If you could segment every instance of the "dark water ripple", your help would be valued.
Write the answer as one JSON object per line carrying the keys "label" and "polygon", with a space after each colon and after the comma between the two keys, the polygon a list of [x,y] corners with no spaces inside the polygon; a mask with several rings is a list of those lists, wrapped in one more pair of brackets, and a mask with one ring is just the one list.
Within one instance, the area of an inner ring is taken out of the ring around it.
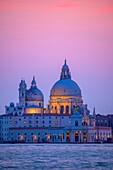
{"label": "dark water ripple", "polygon": [[80,169],[87,170],[89,169],[94,170],[113,170],[113,144],[62,144],[0,144],[0,169],[7,169],[14,170],[12,169],[21,170],[32,170],[36,169],[43,170],[51,170],[49,169],[56,170],[60,170],[58,169],[67,170],[82,170]]}

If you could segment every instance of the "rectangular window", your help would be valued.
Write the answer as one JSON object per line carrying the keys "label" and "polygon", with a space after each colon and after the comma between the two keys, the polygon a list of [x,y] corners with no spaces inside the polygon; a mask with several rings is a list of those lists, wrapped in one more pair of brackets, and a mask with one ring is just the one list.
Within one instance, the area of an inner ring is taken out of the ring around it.
{"label": "rectangular window", "polygon": [[26,124],[26,121],[24,121],[24,124]]}

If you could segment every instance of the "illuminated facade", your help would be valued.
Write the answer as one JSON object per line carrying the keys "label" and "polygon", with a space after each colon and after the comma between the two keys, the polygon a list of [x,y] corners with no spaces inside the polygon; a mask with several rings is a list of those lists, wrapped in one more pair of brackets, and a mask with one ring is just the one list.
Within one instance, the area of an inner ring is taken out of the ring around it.
{"label": "illuminated facade", "polygon": [[6,114],[0,116],[0,141],[21,142],[21,141],[28,142],[85,142],[106,141],[112,138],[112,134],[111,127],[105,126],[106,127],[96,126],[96,116],[95,111],[91,115],[88,109],[87,110],[87,105],[83,104],[82,96],[80,88],[71,78],[71,74],[68,66],[65,59],[65,62],[62,68],[60,78],[53,86],[50,92],[50,96],[49,103],[45,109],[44,106],[44,98],[42,92],[38,89],[36,83],[34,76],[32,81],[30,89],[27,89],[27,84],[26,86],[25,80],[21,80],[19,87],[19,103],[16,104],[16,107],[11,101],[10,106],[6,106]]}
{"label": "illuminated facade", "polygon": [[52,88],[50,94],[50,101],[49,99],[50,107],[50,113],[66,114],[70,114],[71,115],[73,107],[79,106],[81,107],[83,102],[82,100],[81,91],[77,83],[72,80],[71,79],[71,73],[70,73],[68,65],[66,63],[66,59],[65,62],[62,68],[60,79],[60,80],[57,81]]}

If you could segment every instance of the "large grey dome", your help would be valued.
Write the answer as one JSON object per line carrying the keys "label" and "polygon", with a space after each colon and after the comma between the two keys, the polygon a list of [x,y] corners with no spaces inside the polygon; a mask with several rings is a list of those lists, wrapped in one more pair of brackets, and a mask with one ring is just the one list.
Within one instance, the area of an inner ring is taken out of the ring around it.
{"label": "large grey dome", "polygon": [[71,73],[70,73],[68,65],[66,63],[66,59],[62,68],[60,79],[60,80],[55,83],[51,90],[50,96],[81,96],[81,91],[78,85],[72,80],[71,79]]}
{"label": "large grey dome", "polygon": [[35,79],[33,76],[33,80],[31,84],[31,88],[30,89],[26,91],[26,95],[25,100],[28,101],[43,101],[43,95],[41,91],[37,88]]}
{"label": "large grey dome", "polygon": [[49,95],[54,96],[81,96],[81,91],[78,85],[73,80],[69,79],[64,79],[57,81],[54,85],[51,90],[51,94]]}

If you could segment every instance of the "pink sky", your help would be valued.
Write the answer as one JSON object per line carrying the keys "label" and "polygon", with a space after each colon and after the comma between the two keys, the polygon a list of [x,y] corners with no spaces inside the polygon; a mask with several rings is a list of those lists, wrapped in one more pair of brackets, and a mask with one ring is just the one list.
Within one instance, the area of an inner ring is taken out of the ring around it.
{"label": "pink sky", "polygon": [[35,75],[37,80],[37,84],[44,94],[45,98],[45,106],[49,98],[50,90],[54,83],[59,79],[61,67],[66,57],[72,74],[72,78],[78,83],[82,91],[84,103],[88,104],[89,108],[92,112],[93,107],[96,107],[97,113],[113,113],[113,0],[107,0],[50,0],[0,0],[0,73],[1,80],[0,87],[1,91],[0,100],[0,112],[4,113],[4,106],[9,104],[11,101],[18,102],[18,85],[21,79],[24,77],[29,88],[31,82],[32,76]]}

